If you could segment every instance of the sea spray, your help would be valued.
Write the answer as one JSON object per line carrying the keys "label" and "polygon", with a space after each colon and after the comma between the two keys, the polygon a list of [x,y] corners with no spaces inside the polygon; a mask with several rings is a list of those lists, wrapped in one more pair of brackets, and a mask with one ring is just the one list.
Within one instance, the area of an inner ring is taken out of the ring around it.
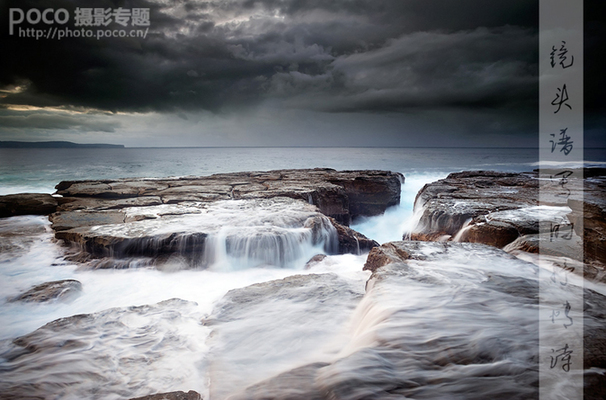
{"label": "sea spray", "polygon": [[406,179],[401,188],[401,199],[399,205],[388,208],[382,215],[374,217],[362,217],[356,220],[351,226],[351,228],[380,243],[385,243],[391,241],[402,240],[403,236],[410,233],[420,220],[423,211],[420,204],[415,204],[415,198],[420,189],[426,184],[446,177],[449,174],[445,172],[421,173],[415,171],[408,173],[404,173]]}
{"label": "sea spray", "polygon": [[492,394],[532,395],[538,378],[534,366],[538,341],[536,289],[537,269],[488,246],[430,243],[417,245],[410,243],[411,248],[405,247],[413,256],[422,258],[381,267],[369,282],[366,295],[353,314],[350,327],[350,340],[330,364],[319,370],[315,380],[319,390],[327,396],[344,399],[381,398],[385,394],[417,398],[445,398],[452,395],[480,399]]}
{"label": "sea spray", "polygon": [[468,218],[463,224],[462,226],[452,239],[452,241],[456,242],[460,242],[462,237],[465,233],[470,227],[470,223],[472,222],[472,218]]}
{"label": "sea spray", "polygon": [[[90,270],[64,260],[62,246],[54,240],[46,217],[18,217],[7,220],[11,229],[25,233],[13,240],[14,246],[2,252],[3,264],[2,294],[4,298],[13,297],[40,283],[61,279],[75,279],[82,283],[83,292],[71,302],[56,301],[42,304],[17,302],[4,304],[0,312],[0,359],[5,392],[44,395],[54,393],[66,399],[88,397],[92,392],[105,399],[124,398],[168,390],[193,389],[208,397],[208,383],[205,378],[208,362],[205,340],[210,330],[204,323],[213,308],[213,304],[232,289],[300,274],[337,272],[356,280],[355,287],[362,288],[367,273],[362,271],[363,258],[351,255],[327,257],[326,261],[308,271],[302,269],[307,256],[335,248],[335,229],[325,217],[313,216],[314,226],[277,230],[293,236],[282,245],[303,248],[299,262],[293,262],[290,268],[257,267],[224,269],[218,267],[204,270],[171,268],[169,264],[184,262],[178,255],[163,261],[163,271],[147,268],[116,270]],[[37,333],[32,341],[14,340],[35,331],[49,322],[74,315],[89,316],[84,319],[93,321],[81,330],[74,331],[76,325],[69,323],[47,335]],[[40,348],[54,349],[52,355],[44,351],[27,355],[19,345],[29,343]],[[179,298],[188,302],[184,309],[181,302],[161,303],[170,298]],[[272,235],[258,243],[263,248],[266,239],[274,243],[282,243]],[[46,365],[44,374],[40,375],[32,365]],[[334,325],[346,314],[338,318],[327,315]],[[282,257],[296,258],[286,250]],[[81,383],[66,386],[67,382],[75,380]],[[147,304],[152,307],[130,309]],[[45,364],[42,359],[52,360],[52,364]],[[285,316],[294,310],[284,309]],[[237,268],[238,259],[231,257]],[[34,226],[28,234],[27,226]],[[243,246],[250,250],[255,246]]]}
{"label": "sea spray", "polygon": [[57,232],[57,237],[70,242],[79,243],[82,260],[91,255],[96,259],[90,262],[92,268],[120,268],[138,264],[163,269],[168,265],[171,270],[180,265],[184,268],[197,269],[210,268],[232,270],[263,266],[286,268],[298,268],[317,253],[337,254],[339,241],[336,230],[328,218],[320,213],[317,208],[302,201],[288,198],[278,197],[267,199],[217,201],[211,204],[167,205],[125,208],[126,223],[94,226],[84,230],[78,229]]}

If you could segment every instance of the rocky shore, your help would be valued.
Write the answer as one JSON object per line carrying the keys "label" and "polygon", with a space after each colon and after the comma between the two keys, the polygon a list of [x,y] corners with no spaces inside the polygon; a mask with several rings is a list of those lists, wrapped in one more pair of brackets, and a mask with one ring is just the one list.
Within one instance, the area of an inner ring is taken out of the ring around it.
{"label": "rocky shore", "polygon": [[[415,240],[470,242],[487,244],[514,253],[518,251],[538,253],[540,247],[542,253],[560,257],[578,258],[577,255],[583,254],[584,274],[587,278],[606,282],[606,170],[601,168],[583,170],[585,179],[567,179],[564,185],[556,180],[547,178],[551,175],[539,176],[538,171],[527,173],[509,173],[486,171],[470,171],[450,174],[447,178],[428,184],[419,192],[415,201],[415,212],[420,218],[411,232],[404,235],[404,239]],[[561,240],[556,243],[545,239],[539,233],[550,233],[554,226],[559,226],[558,234],[567,238],[563,245]]]}
{"label": "rocky shore", "polygon": [[[61,182],[56,186],[59,197],[34,194],[0,196],[0,217],[32,214],[49,215],[54,237],[65,244],[66,260],[91,268],[128,268],[142,266],[166,270],[177,262],[181,269],[204,269],[219,260],[218,247],[234,257],[281,267],[306,255],[299,250],[305,242],[320,252],[305,264],[306,273],[231,290],[213,306],[211,314],[199,316],[194,302],[174,298],[145,306],[115,308],[55,320],[26,335],[2,344],[6,367],[1,371],[0,390],[10,399],[67,393],[69,385],[28,380],[42,364],[71,382],[91,378],[105,382],[99,393],[151,393],[135,400],[201,400],[197,391],[157,393],[142,390],[142,381],[158,376],[196,376],[197,368],[178,372],[166,354],[179,358],[208,346],[208,354],[202,362],[211,399],[382,399],[406,397],[422,399],[455,398],[537,398],[539,345],[539,267],[524,255],[548,252],[555,269],[561,259],[580,264],[576,272],[593,282],[606,282],[606,198],[606,170],[586,170],[584,180],[568,180],[564,197],[562,186],[534,172],[520,174],[483,171],[458,172],[422,188],[415,201],[416,227],[398,242],[380,244],[348,227],[356,217],[378,215],[399,202],[403,175],[384,171],[340,171],[317,169],[221,174],[204,177]],[[604,399],[606,360],[606,296],[598,291],[573,286],[568,294],[583,305],[583,346],[585,399]],[[13,304],[75,301],[85,287],[77,280],[69,279],[38,284],[7,301]],[[367,254],[362,281],[318,270],[331,262],[330,254]],[[569,225],[570,240],[554,247],[544,242],[546,224],[539,224],[539,218],[552,224]],[[200,328],[209,334],[203,346],[183,333]],[[70,369],[74,352],[86,354],[86,362]],[[123,381],[133,367],[146,372],[136,380]],[[98,378],[96,364],[108,371]],[[12,240],[14,233],[1,231],[0,235]],[[3,248],[14,251],[11,240]],[[584,254],[584,259],[573,260],[575,254]],[[143,348],[145,355],[130,351]]]}
{"label": "rocky shore", "polygon": [[[322,307],[339,307],[339,303],[355,304],[356,290],[328,275],[295,276],[284,282],[276,281],[252,286],[230,293],[215,307],[211,345],[221,356],[216,359],[223,378],[210,392],[219,398],[267,400],[290,399],[300,400],[413,398],[418,399],[453,398],[477,399],[496,398],[536,398],[539,379],[537,363],[539,346],[539,292],[535,266],[492,246],[469,243],[402,241],[384,244],[371,250],[364,269],[372,271],[364,295],[351,316],[353,334],[346,339],[337,355],[328,359],[301,360],[299,367],[278,373],[235,392],[232,387],[241,386],[254,375],[254,360],[225,356],[225,345],[238,342],[233,336],[242,335],[235,327],[245,314],[260,310],[256,303],[271,304],[271,299],[323,298]],[[584,300],[584,339],[585,399],[603,399],[605,378],[600,373],[606,366],[604,312],[606,297],[587,289],[574,294]],[[306,301],[309,308],[304,314],[309,318],[319,310]],[[275,345],[284,338],[269,338]],[[243,368],[248,373],[241,375],[235,372]],[[279,346],[268,346],[275,351],[282,351]],[[467,274],[473,274],[477,279],[468,279]]]}
{"label": "rocky shore", "polygon": [[[204,177],[191,177],[168,179],[130,179],[95,181],[62,181],[56,187],[59,197],[37,194],[25,194],[0,197],[0,211],[2,216],[29,214],[49,215],[56,238],[75,246],[77,251],[70,259],[82,262],[93,260],[94,268],[121,268],[131,266],[133,257],[139,258],[138,263],[155,265],[174,255],[179,256],[190,267],[205,267],[214,260],[209,242],[226,226],[236,227],[234,232],[228,233],[227,246],[238,252],[238,246],[252,246],[247,240],[258,239],[257,246],[278,237],[277,253],[284,253],[289,241],[301,241],[302,237],[289,237],[286,228],[301,227],[311,228],[313,244],[324,242],[324,250],[328,253],[357,253],[366,251],[379,244],[348,228],[350,221],[356,217],[381,214],[386,208],[399,204],[401,183],[405,180],[401,174],[381,171],[337,171],[329,169],[314,169],[220,174]],[[253,228],[249,239],[242,238],[242,229]],[[332,233],[336,238],[325,238]]]}

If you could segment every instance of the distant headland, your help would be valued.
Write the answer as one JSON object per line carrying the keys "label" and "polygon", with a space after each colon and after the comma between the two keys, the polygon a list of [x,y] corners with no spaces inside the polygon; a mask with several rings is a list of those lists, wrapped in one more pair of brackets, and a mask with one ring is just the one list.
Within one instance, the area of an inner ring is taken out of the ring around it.
{"label": "distant headland", "polygon": [[0,148],[124,148],[124,145],[110,144],[82,144],[65,141],[52,141],[36,142],[14,141],[0,141]]}

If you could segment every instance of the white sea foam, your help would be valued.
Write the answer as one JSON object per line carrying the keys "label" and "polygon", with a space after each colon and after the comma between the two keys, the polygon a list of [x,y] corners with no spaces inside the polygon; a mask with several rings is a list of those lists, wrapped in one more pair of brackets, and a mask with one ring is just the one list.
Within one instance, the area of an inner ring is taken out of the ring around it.
{"label": "white sea foam", "polygon": [[405,182],[401,188],[401,197],[400,204],[387,209],[383,215],[369,218],[361,218],[352,224],[352,228],[381,243],[402,240],[404,234],[411,232],[418,222],[422,214],[421,207],[414,207],[415,198],[420,189],[426,184],[446,177],[449,174],[445,172],[427,173],[414,173],[405,174]]}
{"label": "white sea foam", "polygon": [[[4,389],[10,380],[14,391],[16,385],[38,382],[42,385],[31,393],[55,393],[66,399],[84,398],[94,391],[101,399],[125,398],[162,391],[193,389],[205,394],[209,391],[205,377],[206,338],[210,330],[201,324],[202,319],[212,311],[214,304],[230,290],[295,274],[325,273],[329,272],[343,274],[343,278],[361,288],[369,273],[361,270],[365,256],[331,256],[311,270],[302,270],[309,256],[322,249],[322,245],[311,247],[308,228],[299,228],[308,243],[291,243],[305,249],[290,268],[255,267],[251,261],[246,269],[246,256],[232,257],[230,266],[226,267],[218,260],[216,267],[206,270],[181,270],[171,273],[150,269],[104,270],[84,270],[61,259],[62,249],[54,240],[46,217],[15,217],[1,221],[0,234],[11,238],[16,245],[3,251],[0,285],[0,295],[4,301],[40,283],[64,279],[76,279],[83,284],[83,293],[70,302],[54,301],[42,304],[5,302],[0,309],[0,351],[3,355]],[[54,343],[73,339],[86,344],[67,353],[58,352],[42,377],[31,365],[46,365],[44,359],[50,357],[44,351],[21,357],[14,362],[8,360],[16,350],[11,343],[13,338],[25,335],[54,320],[74,315],[97,313],[98,322],[90,328],[99,333],[82,337],[68,328],[52,334],[42,342]],[[157,303],[176,297],[197,304],[183,308],[170,305],[156,312],[131,313],[126,307]],[[62,379],[80,381],[68,388],[62,384]],[[58,382],[59,387],[47,386],[52,381]],[[284,316],[295,311],[284,309]],[[15,238],[10,232],[21,232]],[[319,330],[322,322],[317,320]]]}
{"label": "white sea foam", "polygon": [[[208,241],[221,253],[217,267],[203,270],[182,270],[178,256],[169,261],[176,267],[167,269],[85,270],[61,259],[62,249],[54,242],[45,217],[19,217],[0,220],[2,247],[0,254],[0,297],[4,300],[43,282],[75,278],[83,284],[83,293],[70,302],[57,301],[41,304],[4,302],[0,308],[0,353],[15,351],[12,339],[29,333],[54,320],[78,314],[96,313],[99,323],[81,348],[53,347],[55,353],[44,361],[33,354],[11,364],[2,359],[2,368],[14,368],[13,383],[54,381],[58,386],[47,387],[48,393],[72,387],[64,398],[84,398],[95,392],[103,399],[128,398],[161,391],[194,389],[209,398],[208,368],[210,364],[207,338],[212,327],[202,324],[219,300],[230,290],[295,275],[333,273],[349,285],[362,289],[371,273],[362,270],[366,255],[332,255],[304,271],[305,258],[326,247],[309,240],[309,229],[287,223],[267,229],[289,235],[287,247],[299,249],[288,268],[272,268],[261,264],[277,264],[261,255],[262,262],[245,263],[251,258],[247,226],[264,227],[259,214],[244,212],[249,223],[239,225],[232,219],[224,230],[217,226],[215,239]],[[419,360],[442,359],[459,348],[438,340],[445,334],[489,354],[503,350],[499,341],[490,338],[518,338],[521,345],[535,333],[511,330],[503,321],[527,321],[536,315],[529,307],[509,307],[504,298],[475,290],[482,285],[490,274],[536,281],[537,271],[529,264],[523,267],[505,259],[493,263],[487,254],[462,251],[446,261],[410,263],[417,277],[408,279],[405,289],[363,299],[347,323],[348,307],[323,308],[322,318],[313,318],[314,301],[309,302],[310,313],[302,312],[302,304],[286,299],[278,307],[261,309],[264,326],[250,317],[239,322],[244,334],[233,336],[249,340],[253,351],[243,356],[253,361],[259,380],[312,360],[339,361],[357,353],[352,363],[340,363],[319,378],[325,386],[339,379],[374,377],[377,381],[423,378],[440,382],[435,373],[419,367],[414,360],[402,369],[392,368],[401,360],[412,360],[395,351],[382,356],[369,350],[372,345],[389,340],[432,351],[419,351]],[[0,159],[0,193],[51,192],[58,180],[114,178],[134,176],[154,177],[209,174],[217,172],[326,166],[341,169],[386,169],[405,173],[401,204],[378,217],[357,221],[354,227],[379,242],[398,240],[415,224],[411,206],[422,184],[442,178],[451,172],[468,169],[531,170],[536,152],[496,150],[380,149],[124,149],[103,151],[57,151],[19,152]],[[442,377],[466,384],[487,374],[520,368],[518,363],[497,362],[484,365],[471,365],[446,370]],[[198,305],[171,303],[142,313],[127,307],[156,303],[177,297]],[[213,224],[205,219],[175,217],[187,232],[196,231],[201,224]],[[262,358],[261,345],[285,351],[272,359],[280,361],[275,366]],[[243,233],[234,243],[235,253],[228,257],[225,238]],[[62,343],[74,338],[68,329],[52,339]],[[487,311],[491,305],[501,322],[494,324]],[[159,233],[163,229],[159,221],[147,220],[144,231],[155,223]],[[260,326],[270,333],[266,336],[254,334]],[[395,311],[408,318],[390,320]],[[223,209],[225,218],[239,210]],[[349,385],[352,389],[368,390],[369,386]],[[606,294],[602,284],[594,290]],[[30,160],[18,167],[17,159]],[[432,253],[428,246],[423,253],[429,257]],[[298,323],[304,323],[304,338]]]}

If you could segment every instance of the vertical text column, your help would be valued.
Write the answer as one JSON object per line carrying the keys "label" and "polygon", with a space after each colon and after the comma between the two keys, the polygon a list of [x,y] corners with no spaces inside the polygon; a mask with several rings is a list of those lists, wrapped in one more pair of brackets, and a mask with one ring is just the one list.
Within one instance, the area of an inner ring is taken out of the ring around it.
{"label": "vertical text column", "polygon": [[[540,399],[583,399],[583,263],[582,218],[574,224],[556,212],[566,206],[570,200],[583,202],[583,1],[551,0],[539,0],[539,205],[543,211],[540,223],[540,261],[539,357]],[[552,257],[555,253],[560,254],[557,258]]]}

